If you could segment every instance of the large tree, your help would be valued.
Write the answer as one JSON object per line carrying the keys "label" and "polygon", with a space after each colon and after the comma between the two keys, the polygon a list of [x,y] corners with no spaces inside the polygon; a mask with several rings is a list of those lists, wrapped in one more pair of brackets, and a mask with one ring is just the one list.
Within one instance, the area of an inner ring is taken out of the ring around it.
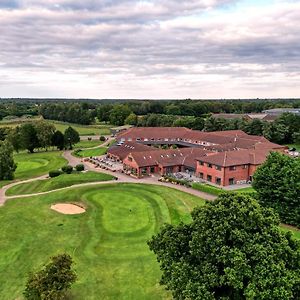
{"label": "large tree", "polygon": [[31,153],[33,153],[35,148],[39,147],[39,143],[36,129],[34,125],[30,123],[29,123],[22,125],[20,128],[20,138],[22,146],[22,148],[26,149]]}
{"label": "large tree", "polygon": [[11,144],[16,152],[19,152],[22,148],[23,147],[21,138],[21,134],[20,127],[18,126],[14,128],[12,128],[10,129],[8,135],[7,134],[7,139]]}
{"label": "large tree", "polygon": [[51,146],[52,138],[52,137],[54,134],[55,130],[55,126],[52,124],[48,122],[42,121],[35,123],[35,126],[38,140],[41,147],[46,149]]}
{"label": "large tree", "polygon": [[58,148],[59,150],[63,150],[65,146],[65,141],[64,134],[60,131],[55,131],[55,133],[53,134],[51,142],[52,146],[54,146]]}
{"label": "large tree", "polygon": [[68,145],[71,150],[72,148],[72,146],[80,141],[80,137],[78,132],[74,129],[72,127],[68,127],[65,131],[64,136],[65,143]]}
{"label": "large tree", "polygon": [[131,113],[131,111],[127,105],[119,104],[121,105],[115,105],[111,111],[110,112],[110,123],[118,126],[123,125],[124,125],[125,120]]}
{"label": "large tree", "polygon": [[29,276],[24,293],[23,293],[26,299],[35,300],[58,300],[66,298],[66,292],[76,280],[77,276],[72,267],[73,262],[71,256],[66,254],[62,254],[51,258],[51,262],[45,266],[39,271],[34,274],[29,274]]}
{"label": "large tree", "polygon": [[13,148],[11,144],[7,141],[0,141],[0,180],[12,180],[14,177],[14,172],[16,168],[16,165],[13,158]]}
{"label": "large tree", "polygon": [[300,299],[300,243],[292,237],[290,233],[284,232],[279,228],[279,217],[272,209],[260,206],[258,202],[247,195],[229,193],[220,195],[216,201],[207,203],[202,207],[196,208],[192,214],[193,221],[189,224],[166,225],[161,232],[152,238],[148,243],[151,249],[156,255],[162,271],[161,284],[165,285],[167,289],[172,291],[174,299],[197,299],[201,300],[220,299],[232,299],[236,300],[247,299],[276,300]]}
{"label": "large tree", "polygon": [[273,152],[268,157],[265,163],[261,166],[258,169],[255,173],[253,179],[253,188],[257,191],[260,202],[264,205],[274,208],[278,213],[283,222],[300,227],[300,160],[288,157],[288,156],[277,152]]}

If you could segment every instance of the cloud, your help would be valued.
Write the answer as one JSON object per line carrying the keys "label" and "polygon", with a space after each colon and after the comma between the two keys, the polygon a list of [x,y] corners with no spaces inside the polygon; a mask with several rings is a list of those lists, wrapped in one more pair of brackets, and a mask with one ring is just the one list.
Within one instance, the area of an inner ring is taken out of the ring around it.
{"label": "cloud", "polygon": [[30,91],[41,96],[57,96],[83,97],[114,97],[123,98],[138,97],[166,98],[187,97],[256,97],[260,95],[264,97],[295,96],[299,91],[298,87],[300,58],[300,3],[284,1],[266,7],[225,10],[224,5],[234,8],[235,1],[196,0],[190,1],[137,1],[131,0],[119,1],[21,0],[10,6],[11,1],[2,1],[0,8],[0,96],[29,96]]}

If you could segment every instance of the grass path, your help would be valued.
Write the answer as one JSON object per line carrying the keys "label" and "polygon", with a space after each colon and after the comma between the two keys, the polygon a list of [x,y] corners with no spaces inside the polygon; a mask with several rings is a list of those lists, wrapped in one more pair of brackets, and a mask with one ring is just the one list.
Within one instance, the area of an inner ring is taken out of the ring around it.
{"label": "grass path", "polygon": [[63,174],[57,177],[53,178],[40,180],[36,180],[32,182],[23,183],[15,185],[7,190],[6,193],[7,196],[19,195],[23,195],[44,192],[50,191],[67,187],[78,184],[81,184],[91,182],[96,182],[112,180],[115,178],[108,174],[101,173],[95,172],[88,172],[86,173],[81,173]]}
{"label": "grass path", "polygon": [[[27,272],[38,268],[51,256],[64,251],[70,253],[74,258],[79,279],[72,290],[75,299],[170,299],[169,295],[158,283],[160,276],[159,268],[154,255],[148,249],[146,242],[166,222],[176,224],[191,221],[189,211],[197,205],[201,205],[205,202],[199,198],[179,191],[164,187],[138,184],[106,184],[99,186],[76,188],[66,191],[54,192],[46,195],[8,201],[0,210],[0,238],[1,242],[0,253],[0,273],[7,276],[0,276],[0,299],[7,300],[15,299],[21,296]],[[83,202],[87,208],[87,212],[81,215],[66,216],[50,210],[51,204],[59,202],[75,202]]]}

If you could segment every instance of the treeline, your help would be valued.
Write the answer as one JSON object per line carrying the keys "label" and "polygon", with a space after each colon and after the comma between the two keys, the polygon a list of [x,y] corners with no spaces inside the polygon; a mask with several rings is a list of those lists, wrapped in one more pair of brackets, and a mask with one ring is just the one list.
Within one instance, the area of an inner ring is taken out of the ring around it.
{"label": "treeline", "polygon": [[[100,103],[95,101],[84,100],[76,102],[66,101],[50,101],[46,99],[44,102],[41,100],[34,102],[35,100],[2,102],[0,106],[0,119],[9,116],[35,115],[40,114],[46,119],[51,119],[73,123],[86,124],[91,124],[98,120],[101,122],[109,122],[114,125],[124,125],[128,116],[131,115],[130,122],[135,122],[133,117],[142,118],[141,122],[146,122],[144,117],[148,115],[161,115],[173,116],[173,121],[180,116],[203,117],[213,113],[257,113],[266,109],[286,107],[292,107],[290,108],[300,107],[300,99],[282,100],[211,100],[207,101],[201,100],[153,101],[140,100],[138,101],[109,101],[111,102],[104,101]],[[168,120],[162,123],[171,123],[171,116]]]}
{"label": "treeline", "polygon": [[204,125],[204,131],[214,131],[235,130],[239,129],[244,131],[249,134],[254,135],[258,135],[266,137],[269,140],[275,143],[284,144],[288,144],[293,143],[300,144],[300,116],[290,113],[284,113],[273,122],[269,122],[258,119],[249,120],[241,119],[226,119],[210,117],[205,120]]}
{"label": "treeline", "polygon": [[43,121],[33,122],[24,124],[15,128],[5,127],[0,128],[0,141],[4,141],[9,143],[12,147],[14,151],[18,152],[22,150],[27,150],[31,153],[33,153],[35,149],[44,149],[46,150],[50,147],[55,147],[60,150],[68,148],[72,149],[72,146],[80,141],[79,133],[71,127],[67,128],[64,133],[57,131],[53,124]]}
{"label": "treeline", "polygon": [[24,102],[26,103],[16,103],[12,102],[14,103],[1,103],[0,106],[0,120],[7,117],[11,116],[12,117],[20,117],[25,115],[34,116],[38,115],[38,108],[37,106],[30,103]]}
{"label": "treeline", "polygon": [[39,113],[46,119],[56,120],[65,122],[82,124],[84,125],[88,125],[94,122],[96,114],[95,107],[90,105],[86,103],[79,104],[75,103],[71,103],[51,104],[46,103],[41,105],[39,109]]}

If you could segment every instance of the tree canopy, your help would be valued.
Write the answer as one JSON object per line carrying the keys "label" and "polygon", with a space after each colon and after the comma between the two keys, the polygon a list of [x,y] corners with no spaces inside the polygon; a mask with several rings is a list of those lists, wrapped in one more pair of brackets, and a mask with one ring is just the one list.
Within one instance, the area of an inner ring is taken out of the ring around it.
{"label": "tree canopy", "polygon": [[258,202],[248,195],[228,193],[220,195],[216,201],[208,203],[204,206],[195,209],[192,214],[192,222],[188,224],[180,224],[179,226],[167,225],[155,236],[148,243],[150,248],[156,255],[162,271],[161,284],[172,291],[174,299],[197,299],[201,300],[218,299],[232,299],[236,300],[245,299],[288,300],[300,298],[300,246],[298,241],[294,240],[289,232],[283,232],[279,227],[279,216],[271,209],[260,206]]}
{"label": "tree canopy", "polygon": [[0,180],[12,180],[14,177],[14,170],[15,172],[17,166],[16,165],[13,158],[13,148],[11,144],[7,141],[0,141]]}
{"label": "tree canopy", "polygon": [[65,143],[68,144],[69,148],[72,149],[72,146],[80,141],[80,137],[78,132],[74,129],[72,127],[68,127],[65,131],[64,136]]}
{"label": "tree canopy", "polygon": [[25,298],[31,300],[56,300],[65,299],[65,294],[66,292],[76,280],[77,276],[72,267],[73,262],[71,256],[66,254],[62,254],[51,258],[51,262],[43,267],[42,269],[34,274],[32,272],[29,276],[24,293]]}
{"label": "tree canopy", "polygon": [[300,159],[296,159],[273,151],[268,157],[264,164],[260,166],[253,176],[253,188],[257,191],[259,199],[262,205],[274,208],[280,216],[282,222],[300,227]]}

